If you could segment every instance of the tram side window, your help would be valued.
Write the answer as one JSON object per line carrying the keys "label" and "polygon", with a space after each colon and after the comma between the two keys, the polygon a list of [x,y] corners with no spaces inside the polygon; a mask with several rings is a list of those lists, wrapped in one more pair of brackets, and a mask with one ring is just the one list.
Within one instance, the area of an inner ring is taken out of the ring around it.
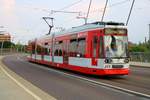
{"label": "tram side window", "polygon": [[55,47],[54,56],[62,56],[62,41],[57,42],[55,43]]}
{"label": "tram side window", "polygon": [[58,49],[56,49],[54,53],[55,56],[58,56]]}
{"label": "tram side window", "polygon": [[50,48],[45,48],[44,51],[45,55],[49,55],[50,53]]}
{"label": "tram side window", "polygon": [[46,41],[44,49],[44,53],[45,55],[49,55],[50,51],[49,53],[48,43]]}
{"label": "tram side window", "polygon": [[59,52],[59,56],[62,56],[62,50],[60,48]]}
{"label": "tram side window", "polygon": [[77,39],[74,39],[70,40],[69,50],[70,56],[75,57],[76,57],[77,53],[76,52],[78,43]]}
{"label": "tram side window", "polygon": [[37,54],[42,54],[42,47],[38,45],[37,44],[36,51]]}
{"label": "tram side window", "polygon": [[96,57],[96,51],[98,40],[97,36],[94,36],[93,41],[93,57]]}
{"label": "tram side window", "polygon": [[86,39],[84,38],[80,38],[78,39],[78,43],[77,52],[78,52],[77,56],[80,57],[84,57],[85,55],[86,42]]}
{"label": "tram side window", "polygon": [[35,54],[35,49],[32,49],[32,52],[30,53]]}
{"label": "tram side window", "polygon": [[100,50],[99,48],[100,52],[99,50],[100,56],[100,58],[103,58],[104,56],[103,43],[103,38],[104,37],[100,36]]}
{"label": "tram side window", "polygon": [[52,44],[50,43],[47,45],[49,46],[48,51],[51,56],[52,50]]}
{"label": "tram side window", "polygon": [[59,41],[59,50],[58,55],[61,56],[62,56],[62,48],[63,42],[61,41]]}
{"label": "tram side window", "polygon": [[32,54],[35,54],[35,45],[32,45]]}

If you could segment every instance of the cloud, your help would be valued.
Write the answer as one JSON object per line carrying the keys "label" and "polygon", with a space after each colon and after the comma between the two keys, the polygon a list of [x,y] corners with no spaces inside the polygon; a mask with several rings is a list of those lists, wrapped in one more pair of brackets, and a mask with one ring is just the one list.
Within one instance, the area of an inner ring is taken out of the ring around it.
{"label": "cloud", "polygon": [[11,32],[9,33],[12,35],[13,35],[16,29],[20,27],[17,15],[16,14],[16,0],[0,0],[0,16],[1,14],[0,19],[1,25],[5,27],[5,31]]}
{"label": "cloud", "polygon": [[2,9],[7,13],[10,14],[8,13],[12,13],[15,7],[15,0],[1,0],[1,3],[0,1]]}

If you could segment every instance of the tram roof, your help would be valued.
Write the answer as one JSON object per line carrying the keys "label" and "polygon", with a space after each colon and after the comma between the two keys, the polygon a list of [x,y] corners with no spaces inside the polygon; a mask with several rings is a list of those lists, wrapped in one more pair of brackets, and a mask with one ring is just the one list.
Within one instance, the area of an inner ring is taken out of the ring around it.
{"label": "tram roof", "polygon": [[79,26],[75,27],[71,27],[73,28],[67,30],[54,33],[52,33],[56,35],[55,36],[67,34],[71,34],[79,32],[81,32],[85,31],[99,28],[114,27],[124,27],[125,26],[124,23],[109,22],[92,22],[94,23],[89,23]]}
{"label": "tram roof", "polygon": [[61,36],[67,34],[73,34],[79,32],[83,32],[89,30],[101,28],[113,27],[118,28],[125,28],[126,26],[125,27],[124,23],[110,22],[94,22],[92,23],[88,23],[80,26],[74,27],[73,27],[70,29],[58,32],[54,32],[50,35],[47,35],[40,38],[41,39],[46,38],[50,38],[52,34],[53,36],[55,33],[55,36]]}

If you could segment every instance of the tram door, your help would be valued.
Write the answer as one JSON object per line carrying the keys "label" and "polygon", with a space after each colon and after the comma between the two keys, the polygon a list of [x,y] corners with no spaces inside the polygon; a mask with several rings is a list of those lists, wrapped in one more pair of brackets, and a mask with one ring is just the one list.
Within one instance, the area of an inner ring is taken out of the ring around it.
{"label": "tram door", "polygon": [[69,55],[68,50],[68,44],[69,46],[68,42],[69,44],[68,40],[64,40],[63,43],[63,62],[64,64],[68,64],[68,59]]}
{"label": "tram door", "polygon": [[95,34],[94,36],[93,34],[92,41],[92,64],[93,66],[97,66],[97,62],[98,54],[98,48],[99,50],[98,46],[99,42],[98,42],[99,40],[98,36],[99,38],[99,36]]}

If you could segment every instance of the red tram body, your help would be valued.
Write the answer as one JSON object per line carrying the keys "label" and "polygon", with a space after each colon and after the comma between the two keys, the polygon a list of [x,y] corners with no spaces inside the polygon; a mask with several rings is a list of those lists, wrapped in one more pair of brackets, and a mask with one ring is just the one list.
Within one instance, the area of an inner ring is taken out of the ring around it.
{"label": "red tram body", "polygon": [[32,62],[49,65],[54,67],[66,69],[76,71],[87,74],[98,75],[127,75],[129,72],[128,48],[127,28],[122,23],[97,22],[93,23],[92,23],[72,28],[72,29],[55,33],[55,34],[45,36],[35,40],[29,41],[28,48],[29,55],[28,56],[28,60]]}

